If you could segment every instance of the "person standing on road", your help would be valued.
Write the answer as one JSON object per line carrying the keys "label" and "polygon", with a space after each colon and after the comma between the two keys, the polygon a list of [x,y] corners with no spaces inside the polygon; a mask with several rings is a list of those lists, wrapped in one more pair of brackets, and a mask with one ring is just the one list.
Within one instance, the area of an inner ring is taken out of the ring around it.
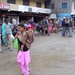
{"label": "person standing on road", "polygon": [[70,23],[67,17],[65,21],[66,23],[66,25],[65,32],[67,36],[69,32],[69,23]]}
{"label": "person standing on road", "polygon": [[55,33],[58,33],[59,31],[59,23],[58,19],[55,19],[54,23],[55,29]]}
{"label": "person standing on road", "polygon": [[66,17],[64,17],[62,23],[62,36],[65,36],[65,33],[66,23],[65,19],[66,21]]}
{"label": "person standing on road", "polygon": [[48,21],[48,17],[46,16],[47,17],[43,19],[43,24],[45,24],[48,28],[49,22]]}
{"label": "person standing on road", "polygon": [[5,27],[6,29],[6,37],[8,44],[8,50],[9,48],[12,52],[13,48],[13,44],[11,34],[12,36],[12,24],[8,22]]}
{"label": "person standing on road", "polygon": [[48,32],[51,33],[52,33],[53,29],[53,21],[51,20],[49,20]]}
{"label": "person standing on road", "polygon": [[19,44],[19,48],[17,57],[17,61],[22,70],[23,74],[25,75],[29,75],[29,67],[28,66],[30,62],[30,51],[29,50],[31,46],[31,40],[29,39],[30,33],[29,36],[25,30],[25,26],[23,24],[19,24],[18,27],[18,31],[20,31],[20,33],[19,33],[15,36],[18,40]]}
{"label": "person standing on road", "polygon": [[72,18],[70,18],[69,27],[69,37],[72,37]]}
{"label": "person standing on road", "polygon": [[74,25],[74,19],[72,19],[72,33],[73,31],[74,27],[73,29]]}
{"label": "person standing on road", "polygon": [[4,20],[6,21],[2,24],[2,39],[5,46],[7,46],[8,45],[6,37],[6,25],[8,24],[8,20]]}

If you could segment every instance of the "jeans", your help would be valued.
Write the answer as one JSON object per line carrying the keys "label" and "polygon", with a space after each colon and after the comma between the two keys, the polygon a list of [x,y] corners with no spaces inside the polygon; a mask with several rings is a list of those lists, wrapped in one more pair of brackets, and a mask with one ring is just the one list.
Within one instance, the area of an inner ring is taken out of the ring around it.
{"label": "jeans", "polygon": [[72,27],[69,27],[69,36],[72,37]]}
{"label": "jeans", "polygon": [[65,28],[67,27],[63,27],[62,30],[62,36],[65,36]]}
{"label": "jeans", "polygon": [[69,29],[69,27],[66,27],[65,30],[66,35],[68,35]]}

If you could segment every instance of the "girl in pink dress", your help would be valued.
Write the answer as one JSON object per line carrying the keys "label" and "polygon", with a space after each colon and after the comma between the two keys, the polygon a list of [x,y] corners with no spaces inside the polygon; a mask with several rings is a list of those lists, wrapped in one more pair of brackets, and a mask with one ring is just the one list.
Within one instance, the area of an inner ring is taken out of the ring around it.
{"label": "girl in pink dress", "polygon": [[25,28],[23,24],[19,24],[18,26],[18,30],[21,32],[17,34],[16,37],[17,39],[18,37],[19,47],[17,58],[17,61],[19,65],[21,68],[23,74],[25,75],[29,75],[29,67],[28,66],[30,62],[30,50],[31,44],[33,40],[33,37],[31,40],[29,36],[30,36],[25,30]]}

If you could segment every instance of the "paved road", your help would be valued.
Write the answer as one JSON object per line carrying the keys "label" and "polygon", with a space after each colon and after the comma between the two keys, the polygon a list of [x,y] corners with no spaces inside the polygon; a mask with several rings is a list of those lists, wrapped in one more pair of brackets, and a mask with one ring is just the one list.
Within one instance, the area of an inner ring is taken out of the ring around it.
{"label": "paved road", "polygon": [[[30,65],[31,72],[30,70],[30,75],[75,75],[75,32],[73,36],[74,37],[67,37],[69,36],[63,37],[61,36],[61,32],[57,34],[54,33],[50,35],[52,36],[41,36],[41,35],[37,33],[36,35],[35,33],[35,41],[32,45],[31,52],[31,59],[32,61]],[[22,73],[16,61],[17,52],[16,51],[12,51],[12,52],[5,47],[3,45],[2,48],[4,53],[2,54],[0,54],[0,75],[22,75]]]}

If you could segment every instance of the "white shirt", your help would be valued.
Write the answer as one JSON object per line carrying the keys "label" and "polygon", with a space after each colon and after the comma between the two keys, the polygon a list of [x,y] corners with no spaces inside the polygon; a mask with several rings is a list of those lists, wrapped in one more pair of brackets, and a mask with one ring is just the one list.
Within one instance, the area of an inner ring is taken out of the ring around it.
{"label": "white shirt", "polygon": [[17,24],[16,19],[12,19],[12,22],[15,26]]}

